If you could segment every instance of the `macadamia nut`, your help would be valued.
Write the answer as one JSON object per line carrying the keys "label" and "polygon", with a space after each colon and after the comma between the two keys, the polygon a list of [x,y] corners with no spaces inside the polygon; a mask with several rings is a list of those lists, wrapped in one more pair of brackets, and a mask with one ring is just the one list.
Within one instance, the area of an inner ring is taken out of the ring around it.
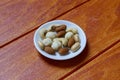
{"label": "macadamia nut", "polygon": [[52,39],[56,37],[56,33],[54,32],[47,32],[46,34],[46,38],[51,38]]}
{"label": "macadamia nut", "polygon": [[60,41],[54,41],[51,46],[54,50],[57,50],[62,46]]}
{"label": "macadamia nut", "polygon": [[67,32],[65,35],[66,40],[67,39],[70,39],[73,35],[73,33],[71,32]]}
{"label": "macadamia nut", "polygon": [[43,40],[43,44],[46,46],[50,46],[52,44],[52,40],[49,38],[47,38]]}

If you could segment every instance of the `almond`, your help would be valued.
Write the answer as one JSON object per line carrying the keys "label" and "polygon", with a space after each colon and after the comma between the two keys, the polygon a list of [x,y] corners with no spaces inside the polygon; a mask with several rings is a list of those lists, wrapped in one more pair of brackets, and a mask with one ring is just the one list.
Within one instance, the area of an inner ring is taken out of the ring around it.
{"label": "almond", "polygon": [[67,48],[60,48],[58,52],[62,55],[64,55],[68,53],[69,49]]}
{"label": "almond", "polygon": [[66,25],[61,25],[55,28],[56,33],[57,32],[62,31],[60,30],[65,30],[66,29]]}
{"label": "almond", "polygon": [[51,26],[49,31],[55,31],[55,30],[57,26],[55,25],[53,25]]}
{"label": "almond", "polygon": [[61,30],[63,31],[59,31],[57,34],[57,37],[61,37],[65,35],[66,31],[65,30]]}
{"label": "almond", "polygon": [[69,39],[68,43],[68,47],[71,48],[71,47],[75,42],[75,41],[73,37]]}
{"label": "almond", "polygon": [[53,48],[46,46],[48,47],[45,47],[44,51],[50,54],[55,54],[55,52]]}

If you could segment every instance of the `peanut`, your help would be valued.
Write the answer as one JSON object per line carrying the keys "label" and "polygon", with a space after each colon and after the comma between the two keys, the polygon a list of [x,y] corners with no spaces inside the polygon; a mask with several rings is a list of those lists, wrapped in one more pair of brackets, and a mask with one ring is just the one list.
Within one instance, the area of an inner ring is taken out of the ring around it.
{"label": "peanut", "polygon": [[72,53],[73,52],[77,51],[80,47],[80,43],[78,42],[76,42],[71,48]]}

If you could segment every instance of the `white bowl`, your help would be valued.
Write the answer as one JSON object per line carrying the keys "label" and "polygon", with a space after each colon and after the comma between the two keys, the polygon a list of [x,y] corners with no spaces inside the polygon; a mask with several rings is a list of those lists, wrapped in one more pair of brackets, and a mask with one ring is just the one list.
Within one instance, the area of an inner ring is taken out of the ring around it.
{"label": "white bowl", "polygon": [[[36,31],[34,35],[34,44],[39,53],[48,58],[55,60],[65,60],[70,59],[79,55],[84,49],[86,45],[86,36],[84,32],[80,27],[81,26],[79,26],[72,22],[64,20],[53,20],[55,21],[51,21],[44,24],[39,27]],[[79,50],[75,52],[74,53],[70,51],[69,54],[65,55],[60,55],[57,51],[55,55],[53,55],[49,54],[44,51],[39,47],[38,42],[40,40],[42,40],[40,37],[39,33],[40,29],[45,28],[47,29],[49,26],[57,24],[59,25],[62,24],[68,25],[66,26],[69,27],[76,28],[78,30],[80,41],[81,41],[80,46],[81,46]]]}

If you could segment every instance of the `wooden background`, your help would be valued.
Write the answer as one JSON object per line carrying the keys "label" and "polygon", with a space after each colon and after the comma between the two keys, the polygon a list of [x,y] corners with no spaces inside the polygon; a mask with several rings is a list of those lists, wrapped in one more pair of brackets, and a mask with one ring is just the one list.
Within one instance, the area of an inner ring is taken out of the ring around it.
{"label": "wooden background", "polygon": [[[1,0],[0,3],[0,80],[120,80],[120,0],[65,0],[13,0]],[[33,42],[33,36],[38,27],[48,21],[55,20],[60,20],[58,19],[64,20],[68,20],[73,22],[81,26],[81,28],[85,31],[87,38],[87,43],[86,47],[82,53],[78,56],[72,59],[65,61],[56,61],[48,59],[39,54],[35,48]]]}

